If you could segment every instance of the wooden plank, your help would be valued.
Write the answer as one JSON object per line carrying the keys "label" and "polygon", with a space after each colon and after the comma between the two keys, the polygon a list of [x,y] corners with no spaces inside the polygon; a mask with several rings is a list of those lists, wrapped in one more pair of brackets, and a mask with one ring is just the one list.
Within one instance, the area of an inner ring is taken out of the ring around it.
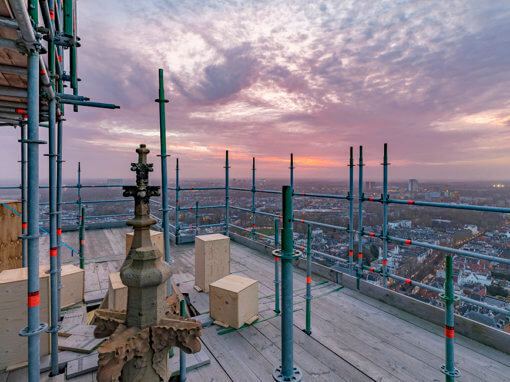
{"label": "wooden plank", "polygon": [[[65,367],[68,362],[82,357],[86,356],[86,354],[79,353],[68,351],[59,351],[58,357],[59,363],[59,368]],[[40,361],[40,369],[41,373],[51,370],[51,355],[49,354],[42,357]]]}
{"label": "wooden plank", "polygon": [[[210,364],[210,359],[203,347],[198,353],[190,354],[186,354],[186,373],[203,366]],[[169,358],[169,368],[171,371],[171,377],[175,376],[180,375],[180,352],[176,351],[173,357]]]}
{"label": "wooden plank", "polygon": [[231,341],[228,337],[231,336],[239,336],[236,332],[222,336],[223,341],[217,341],[217,335],[214,327],[210,327],[203,330],[201,338],[202,342],[206,345],[208,350],[212,353],[217,361],[228,376],[234,381],[251,381],[272,380],[267,378],[263,379],[259,378],[258,373],[251,370],[244,362],[247,358],[251,356],[251,353],[245,353],[236,351],[232,352]]}
{"label": "wooden plank", "polygon": [[61,324],[61,328],[58,333],[61,336],[68,337],[71,335],[70,331],[82,325],[87,325],[87,312],[85,304],[81,304],[64,312],[63,318]]}
{"label": "wooden plank", "polygon": [[97,351],[91,354],[84,357],[79,358],[75,360],[68,362],[66,372],[66,379],[71,379],[77,377],[81,375],[90,373],[98,369],[98,355]]}
{"label": "wooden plank", "polygon": [[91,337],[74,334],[70,336],[59,339],[59,350],[65,350],[82,353],[90,353],[96,349],[100,344],[106,340],[105,338],[97,338]]}
{"label": "wooden plank", "polygon": [[[18,237],[22,234],[21,217],[13,212],[2,204],[0,204],[0,271],[8,269],[22,268],[22,245],[21,241]],[[0,201],[21,214],[21,201],[1,200]]]}
{"label": "wooden plank", "polygon": [[[362,325],[365,331],[375,336],[394,339],[401,351],[425,362],[432,368],[437,368],[437,365],[445,362],[443,349],[444,343],[444,328],[435,325],[437,330],[433,333],[418,326],[413,321],[404,321],[360,300],[355,306],[330,300],[330,303],[344,308],[337,314],[340,322],[348,321],[354,324],[364,321],[363,317],[369,317],[370,325],[366,324]],[[480,355],[480,357],[472,357],[472,350],[470,356],[466,357],[466,353],[460,350],[460,346],[455,345],[455,366],[461,370],[464,378],[472,378],[476,380],[489,380],[493,381],[502,380],[510,373],[510,368],[507,368],[507,374],[502,371],[497,362]],[[365,312],[361,318],[359,311]]]}

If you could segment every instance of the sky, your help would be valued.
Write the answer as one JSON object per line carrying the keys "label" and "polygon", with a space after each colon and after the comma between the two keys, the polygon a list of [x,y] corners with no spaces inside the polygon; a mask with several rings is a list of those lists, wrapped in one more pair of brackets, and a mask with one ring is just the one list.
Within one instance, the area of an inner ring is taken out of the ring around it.
{"label": "sky", "polygon": [[[232,177],[251,177],[251,157],[256,156],[258,177],[277,178],[287,176],[289,153],[294,152],[297,178],[347,178],[350,145],[356,149],[363,144],[366,178],[380,180],[383,143],[389,143],[390,179],[449,180],[510,180],[510,1],[305,1],[173,1],[151,0],[140,1],[88,0],[78,2],[78,29],[82,45],[79,52],[80,93],[94,101],[116,103],[120,110],[80,109],[79,114],[67,110],[64,141],[65,177],[74,177],[77,162],[81,160],[84,178],[130,178],[129,163],[136,160],[135,148],[140,142],[148,145],[157,176],[159,168],[159,120],[157,98],[158,69],[163,67],[165,76],[167,141],[170,180],[174,177],[175,158],[179,157],[182,178],[222,178],[225,150],[230,150]],[[7,143],[0,152],[3,177],[17,178],[19,153],[17,145],[18,132],[9,127],[0,129],[0,139]],[[47,177],[47,157],[41,157],[41,178]],[[48,150],[42,145],[41,154]]]}

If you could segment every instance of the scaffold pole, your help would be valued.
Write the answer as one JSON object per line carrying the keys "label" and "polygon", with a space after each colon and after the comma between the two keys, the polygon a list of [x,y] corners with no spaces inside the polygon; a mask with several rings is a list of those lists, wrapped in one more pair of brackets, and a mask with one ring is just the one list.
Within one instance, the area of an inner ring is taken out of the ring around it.
{"label": "scaffold pole", "polygon": [[[275,286],[275,313],[280,314],[280,277],[279,262],[280,262],[278,257],[274,257],[275,265],[275,278],[274,282]],[[274,245],[275,251],[279,246],[279,220],[275,218],[274,223]]]}
{"label": "scaffold pole", "polygon": [[387,276],[387,259],[388,249],[387,226],[388,220],[387,216],[388,184],[388,166],[387,143],[384,144],[383,167],[383,192],[382,196],[383,210],[383,223],[382,227],[383,251],[382,273],[383,279],[383,287],[387,288],[388,277]]}
{"label": "scaffold pole", "polygon": [[229,167],[230,169],[229,162],[229,153],[227,149],[225,156],[225,235],[229,237],[229,210],[230,206],[229,193]]}
{"label": "scaffold pole", "polygon": [[312,297],[311,290],[312,270],[311,247],[311,225],[307,223],[307,236],[306,259],[307,270],[306,275],[306,297],[305,295],[306,303],[306,326],[305,333],[309,335],[311,334],[311,303]]}
{"label": "scaffold pole", "polygon": [[279,255],[281,260],[282,284],[282,303],[281,326],[281,365],[276,367],[273,372],[273,377],[275,381],[296,381],[298,382],[302,380],[302,372],[294,365],[293,350],[293,260],[295,255],[300,257],[300,252],[294,251],[293,241],[292,196],[292,186],[283,186],[282,191],[282,218],[283,222],[281,250],[275,250],[274,254]]}
{"label": "scaffold pole", "polygon": [[363,166],[364,168],[363,159],[363,148],[361,145],[359,148],[359,177],[358,190],[359,194],[358,199],[359,203],[358,208],[358,221],[359,225],[358,236],[358,259],[356,275],[357,275],[357,289],[359,289],[359,283],[363,273],[362,267],[363,253],[363,197],[364,199],[363,190]]}
{"label": "scaffold pole", "polygon": [[[168,192],[167,169],[167,161],[166,126],[165,103],[169,103],[167,99],[165,99],[163,69],[159,69],[159,97],[155,100],[159,105],[160,137],[161,176],[162,188],[161,186],[162,209],[162,219],[164,242],[164,256],[165,260],[168,264],[172,263],[170,256],[170,249],[169,226],[168,215],[169,211],[168,204]],[[168,295],[172,295],[171,282],[170,277],[167,281],[167,291]]]}
{"label": "scaffold pole", "polygon": [[354,236],[353,205],[354,193],[353,182],[354,160],[353,152],[353,148],[351,145],[350,149],[349,172],[349,206],[349,259],[348,257],[349,263],[349,268],[352,273],[354,265],[353,261],[354,255],[353,251],[354,247]]}

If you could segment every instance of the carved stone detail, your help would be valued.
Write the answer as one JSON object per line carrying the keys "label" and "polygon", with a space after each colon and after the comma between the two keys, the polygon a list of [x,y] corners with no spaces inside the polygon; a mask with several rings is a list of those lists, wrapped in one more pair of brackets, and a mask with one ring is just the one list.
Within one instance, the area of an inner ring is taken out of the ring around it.
{"label": "carved stone detail", "polygon": [[188,354],[200,351],[201,322],[180,317],[178,293],[167,296],[166,284],[171,275],[171,266],[163,261],[161,252],[153,246],[150,237],[150,227],[157,221],[150,217],[150,197],[159,195],[159,187],[148,186],[148,175],[152,170],[152,164],[147,164],[147,155],[149,151],[143,144],[136,150],[139,155],[138,163],[131,163],[131,170],[136,172],[137,186],[124,186],[124,196],[132,196],[135,200],[135,217],[126,223],[135,229],[131,248],[120,270],[121,281],[128,287],[127,313],[103,309],[96,310],[95,317],[96,328],[94,334],[98,338],[111,337],[98,348],[99,362],[97,377],[98,382],[126,381],[133,382],[152,382],[167,381],[171,375],[168,365],[168,356],[171,347],[178,347]]}

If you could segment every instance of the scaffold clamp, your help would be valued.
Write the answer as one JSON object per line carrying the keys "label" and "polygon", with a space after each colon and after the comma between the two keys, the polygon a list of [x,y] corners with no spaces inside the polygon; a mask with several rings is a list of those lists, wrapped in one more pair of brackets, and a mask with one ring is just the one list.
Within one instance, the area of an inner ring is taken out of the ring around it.
{"label": "scaffold clamp", "polygon": [[46,331],[47,327],[48,327],[47,323],[41,322],[39,325],[38,329],[37,329],[33,331],[29,331],[28,326],[27,326],[19,331],[19,335],[25,337],[29,337],[33,336],[38,335],[42,332]]}
{"label": "scaffold clamp", "polygon": [[441,372],[446,375],[452,378],[457,378],[461,376],[461,373],[455,366],[453,371],[448,371],[445,364],[442,364],[440,368]]}
{"label": "scaffold clamp", "polygon": [[284,254],[281,249],[276,249],[272,251],[273,256],[278,258],[285,259],[293,259],[298,258],[302,256],[302,251],[301,251],[294,249],[292,254]]}

